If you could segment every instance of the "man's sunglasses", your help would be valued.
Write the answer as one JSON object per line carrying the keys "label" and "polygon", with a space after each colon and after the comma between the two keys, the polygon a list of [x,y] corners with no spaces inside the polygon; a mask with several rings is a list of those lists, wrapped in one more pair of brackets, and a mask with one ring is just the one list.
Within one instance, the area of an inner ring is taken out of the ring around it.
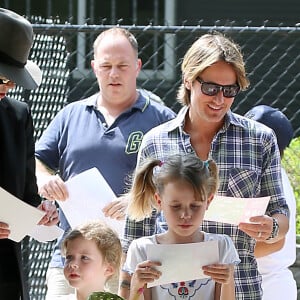
{"label": "man's sunglasses", "polygon": [[236,85],[220,85],[213,83],[205,82],[199,77],[196,78],[196,79],[201,85],[201,89],[202,93],[208,96],[213,96],[217,95],[222,89],[223,95],[224,97],[229,98],[235,97],[238,93],[240,89],[239,85],[235,84]]}
{"label": "man's sunglasses", "polygon": [[1,78],[0,76],[0,84],[6,84],[10,82],[10,80],[6,78]]}

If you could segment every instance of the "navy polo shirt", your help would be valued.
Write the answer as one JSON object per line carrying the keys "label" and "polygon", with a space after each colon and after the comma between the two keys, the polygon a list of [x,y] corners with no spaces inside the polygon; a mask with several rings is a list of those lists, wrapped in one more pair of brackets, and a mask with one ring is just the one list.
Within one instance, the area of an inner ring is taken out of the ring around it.
{"label": "navy polo shirt", "polygon": [[[59,172],[61,178],[65,181],[74,176],[96,166],[118,197],[129,189],[128,182],[129,176],[131,176],[135,168],[137,159],[137,154],[144,134],[154,127],[175,117],[175,113],[169,108],[154,101],[140,93],[139,97],[133,106],[119,115],[112,125],[108,127],[102,114],[96,106],[98,94],[92,96],[86,99],[69,104],[59,112],[49,125],[36,145],[35,156],[50,168]],[[59,245],[57,245],[55,253],[49,267],[63,267],[60,255]],[[61,226],[65,231],[69,229],[69,225],[66,220],[62,212],[60,212],[60,220]]]}

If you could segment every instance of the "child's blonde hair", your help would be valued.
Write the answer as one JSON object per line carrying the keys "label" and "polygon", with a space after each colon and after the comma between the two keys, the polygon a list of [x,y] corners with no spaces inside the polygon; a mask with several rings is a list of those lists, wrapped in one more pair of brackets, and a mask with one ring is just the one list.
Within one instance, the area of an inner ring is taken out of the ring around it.
{"label": "child's blonde hair", "polygon": [[103,257],[103,260],[111,265],[114,269],[116,275],[120,269],[122,250],[120,240],[117,233],[105,223],[99,220],[96,221],[91,221],[77,227],[69,232],[64,239],[61,248],[63,257],[65,256],[67,251],[68,243],[80,237],[84,239],[89,240],[95,241],[96,244]]}
{"label": "child's blonde hair", "polygon": [[[219,185],[218,169],[216,164],[213,160],[203,161],[194,155],[189,155],[177,154],[169,157],[166,161],[162,162],[158,159],[150,158],[146,159],[140,167],[136,171],[133,180],[133,184],[128,196],[130,200],[129,203],[128,212],[129,218],[138,221],[150,216],[154,208],[158,209],[154,196],[156,192],[162,194],[167,183],[179,180],[183,180],[191,184],[194,189],[197,200],[201,201],[205,201],[211,194],[215,194]],[[155,167],[159,167],[156,173],[153,172]]]}

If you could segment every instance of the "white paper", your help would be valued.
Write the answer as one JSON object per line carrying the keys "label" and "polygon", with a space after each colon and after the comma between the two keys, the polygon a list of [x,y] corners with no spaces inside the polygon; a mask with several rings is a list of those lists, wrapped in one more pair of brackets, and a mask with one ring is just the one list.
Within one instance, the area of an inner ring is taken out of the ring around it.
{"label": "white paper", "polygon": [[120,236],[123,232],[124,224],[125,222],[105,217],[102,211],[104,207],[116,198],[114,193],[97,168],[92,168],[77,175],[69,179],[66,183],[69,195],[68,199],[64,201],[58,201],[59,205],[63,211],[72,229],[73,228],[85,222],[93,220],[102,219],[117,232]]}
{"label": "white paper", "polygon": [[163,265],[154,268],[162,272],[162,274],[159,279],[147,284],[148,288],[158,285],[205,278],[209,276],[203,275],[202,266],[213,264],[219,262],[219,257],[218,240],[214,241],[210,241],[197,243],[181,244],[160,244],[146,245],[147,260],[158,261]]}
{"label": "white paper", "polygon": [[1,206],[0,215],[0,221],[8,224],[11,232],[8,238],[16,242],[20,242],[25,236],[30,234],[37,224],[42,218],[46,213],[22,201],[6,191],[0,187],[0,208]]}
{"label": "white paper", "polygon": [[250,223],[249,219],[250,217],[264,215],[268,205],[270,197],[249,198],[242,198],[219,196],[215,196],[210,204],[208,209],[205,213],[204,219],[206,220],[227,223],[237,225],[241,222],[245,222]]}
{"label": "white paper", "polygon": [[36,240],[40,242],[46,243],[46,242],[55,240],[56,239],[64,233],[64,230],[54,225],[52,226],[36,225],[33,230],[29,235]]}

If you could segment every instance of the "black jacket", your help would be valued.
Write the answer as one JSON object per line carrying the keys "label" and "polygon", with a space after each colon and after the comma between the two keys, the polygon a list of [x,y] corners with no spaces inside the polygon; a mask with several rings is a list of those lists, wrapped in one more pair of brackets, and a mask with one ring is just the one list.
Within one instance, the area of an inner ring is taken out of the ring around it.
{"label": "black jacket", "polygon": [[[0,102],[0,186],[18,198],[31,205],[38,206],[40,202],[40,198],[38,194],[35,173],[34,141],[33,132],[33,121],[28,107],[26,103],[4,97]],[[13,272],[21,278],[22,288],[23,300],[29,300],[29,297],[24,276],[21,255],[21,243],[9,242],[11,240],[0,240],[0,247],[9,247],[12,253],[17,261],[18,268]],[[0,268],[4,267],[0,265]]]}

